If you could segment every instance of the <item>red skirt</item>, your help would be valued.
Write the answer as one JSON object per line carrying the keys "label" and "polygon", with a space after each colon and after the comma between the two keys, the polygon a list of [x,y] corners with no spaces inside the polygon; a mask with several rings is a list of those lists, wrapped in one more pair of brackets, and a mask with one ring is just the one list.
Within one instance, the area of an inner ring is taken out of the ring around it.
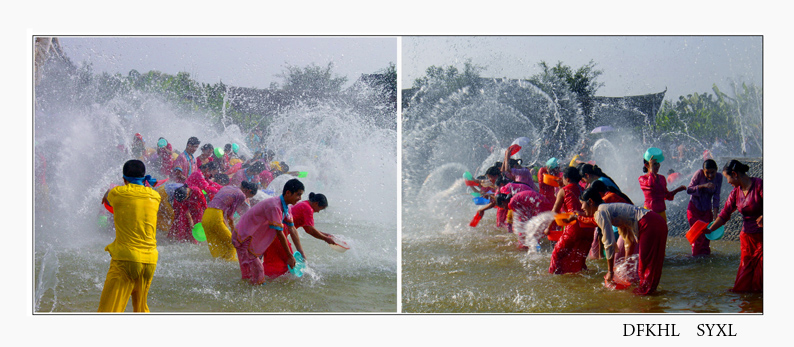
{"label": "red skirt", "polygon": [[[263,255],[263,265],[264,275],[270,278],[276,278],[288,272],[287,260],[289,257],[278,240],[275,240],[266,250]],[[287,243],[291,253],[292,251],[292,247],[289,241]]]}
{"label": "red skirt", "polygon": [[762,233],[758,233],[748,234],[741,231],[740,238],[741,260],[734,286],[732,290],[735,292],[762,292],[762,286],[763,282],[762,275],[763,266]]}
{"label": "red skirt", "polygon": [[637,266],[639,281],[638,287],[634,291],[636,294],[645,295],[653,293],[656,289],[660,281],[665,254],[666,243],[668,232],[668,228],[666,220],[659,214],[652,211],[639,220],[639,238],[638,242],[639,250],[638,249],[639,257]]}
{"label": "red skirt", "polygon": [[594,231],[594,227],[580,227],[578,222],[571,225],[566,226],[560,239],[555,246],[551,256],[551,261],[549,269],[549,273],[558,274],[573,273],[588,269],[586,268],[586,259],[588,255],[593,238]]}
{"label": "red skirt", "polygon": [[[695,207],[693,202],[690,201],[687,210],[687,217],[690,227],[692,227],[696,221],[700,220],[709,224],[713,219],[713,214],[711,210],[707,211],[701,211]],[[706,238],[704,233],[699,236],[692,245],[692,256],[710,255],[710,241]]]}

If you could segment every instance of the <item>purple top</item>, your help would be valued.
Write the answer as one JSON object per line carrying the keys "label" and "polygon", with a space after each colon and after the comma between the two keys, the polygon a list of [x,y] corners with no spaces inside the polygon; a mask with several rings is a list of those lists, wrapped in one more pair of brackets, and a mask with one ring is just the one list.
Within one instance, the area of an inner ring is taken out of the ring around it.
{"label": "purple top", "polygon": [[[697,170],[686,190],[690,196],[691,194],[690,201],[699,211],[709,211],[713,208],[719,208],[720,194],[722,182],[722,176],[720,173],[716,173],[713,180],[708,180],[702,170]],[[709,182],[713,183],[714,187],[713,189],[703,188],[698,189],[697,186],[709,183]]]}
{"label": "purple top", "polygon": [[763,231],[762,227],[758,226],[756,219],[763,215],[763,186],[762,179],[751,177],[752,182],[747,195],[745,196],[740,187],[736,187],[730,192],[726,202],[722,210],[719,214],[719,218],[727,222],[733,212],[738,209],[743,217],[743,226],[742,231],[748,234],[759,233]]}
{"label": "purple top", "polygon": [[538,188],[534,181],[533,182],[532,175],[530,169],[522,168],[514,168],[507,172],[507,177],[515,181],[525,183],[530,186],[531,190],[538,191]]}
{"label": "purple top", "polygon": [[245,202],[246,198],[245,194],[240,190],[242,189],[232,186],[223,186],[215,195],[212,200],[208,203],[207,207],[222,210],[227,218],[232,218],[234,213],[238,211],[241,216],[248,210],[248,206]]}

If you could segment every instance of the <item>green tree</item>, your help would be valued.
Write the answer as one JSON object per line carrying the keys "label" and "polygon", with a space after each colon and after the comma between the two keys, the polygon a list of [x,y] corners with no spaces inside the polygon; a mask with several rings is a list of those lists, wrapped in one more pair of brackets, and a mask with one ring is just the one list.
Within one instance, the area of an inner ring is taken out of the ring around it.
{"label": "green tree", "polygon": [[282,73],[275,75],[283,79],[281,86],[282,90],[294,92],[302,96],[310,96],[319,97],[337,94],[340,92],[342,87],[347,81],[346,77],[336,75],[332,72],[334,64],[330,62],[324,67],[313,64],[301,68],[296,66],[286,65]]}
{"label": "green tree", "polygon": [[[472,63],[469,60],[464,63],[463,72],[454,66],[440,67],[434,65],[427,68],[425,76],[418,78],[414,80],[413,87],[416,91],[411,98],[411,103],[430,105],[434,105],[440,100],[444,99],[457,92],[463,90],[479,89],[482,85],[480,74],[483,68]],[[410,120],[403,115],[405,121],[410,122]]]}
{"label": "green tree", "polygon": [[549,94],[553,90],[547,90],[554,87],[556,81],[563,83],[569,90],[576,94],[577,101],[581,107],[585,117],[586,127],[591,128],[598,125],[592,124],[592,118],[593,98],[596,92],[604,84],[597,81],[598,77],[604,72],[595,68],[597,64],[591,59],[587,64],[575,70],[571,67],[559,61],[555,66],[550,67],[544,60],[537,64],[543,69],[539,74],[528,79]]}

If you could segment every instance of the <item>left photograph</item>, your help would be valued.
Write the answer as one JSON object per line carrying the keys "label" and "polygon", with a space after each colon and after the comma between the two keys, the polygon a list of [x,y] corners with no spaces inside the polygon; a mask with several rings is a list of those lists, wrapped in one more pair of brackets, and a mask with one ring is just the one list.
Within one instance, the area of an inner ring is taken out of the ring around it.
{"label": "left photograph", "polygon": [[33,282],[33,313],[143,312],[162,313],[397,312],[397,37],[295,37],[33,36],[34,60],[33,81]]}

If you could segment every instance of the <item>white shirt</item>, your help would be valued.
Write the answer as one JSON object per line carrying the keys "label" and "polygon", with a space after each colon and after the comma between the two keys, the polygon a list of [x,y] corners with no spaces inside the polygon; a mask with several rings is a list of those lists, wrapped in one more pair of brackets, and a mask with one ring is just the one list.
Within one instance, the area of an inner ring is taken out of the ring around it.
{"label": "white shirt", "polygon": [[604,246],[607,260],[613,258],[615,250],[614,247],[616,241],[613,231],[613,224],[626,231],[630,231],[633,235],[635,240],[639,240],[638,221],[647,214],[651,210],[629,204],[623,203],[602,203],[598,208],[594,215],[594,220],[602,230],[602,242]]}

